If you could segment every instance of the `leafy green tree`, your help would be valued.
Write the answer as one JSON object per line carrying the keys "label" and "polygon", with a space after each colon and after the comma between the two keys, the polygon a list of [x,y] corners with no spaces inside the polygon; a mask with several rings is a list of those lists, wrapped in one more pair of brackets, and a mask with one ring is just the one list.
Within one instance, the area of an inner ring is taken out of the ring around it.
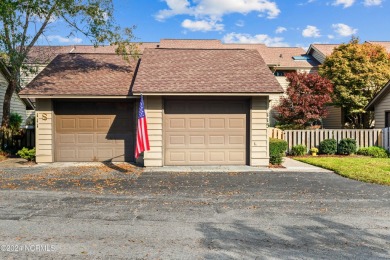
{"label": "leafy green tree", "polygon": [[0,71],[4,71],[9,70],[10,74],[7,79],[9,83],[5,94],[3,108],[2,129],[9,128],[10,110],[10,105],[12,96],[16,89],[19,82],[21,70],[30,68],[24,67],[25,61],[31,49],[41,37],[45,37],[48,30],[51,24],[58,20],[65,23],[68,27],[70,36],[76,33],[81,33],[91,40],[95,46],[103,44],[115,44],[117,47],[117,53],[122,55],[125,59],[129,59],[130,55],[136,50],[136,45],[132,44],[133,34],[133,28],[125,28],[121,29],[115,22],[113,18],[113,5],[112,0],[0,0]]}
{"label": "leafy green tree", "polygon": [[334,49],[333,53],[327,57],[324,63],[320,68],[319,73],[330,80],[334,86],[334,91],[333,100],[334,104],[343,108],[347,117],[352,125],[357,128],[362,127],[368,127],[370,124],[369,120],[364,120],[364,108],[369,102],[381,89],[390,78],[390,57],[385,48],[379,45],[368,43],[360,44],[358,38],[353,38],[348,44],[342,44]]}

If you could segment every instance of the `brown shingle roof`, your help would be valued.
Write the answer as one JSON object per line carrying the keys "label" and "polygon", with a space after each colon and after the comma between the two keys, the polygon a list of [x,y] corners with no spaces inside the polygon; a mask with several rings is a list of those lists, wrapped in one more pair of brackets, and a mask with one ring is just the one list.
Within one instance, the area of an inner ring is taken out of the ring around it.
{"label": "brown shingle roof", "polygon": [[390,52],[390,41],[368,41],[368,43],[380,45],[384,47],[389,54]]}
{"label": "brown shingle roof", "polygon": [[[105,46],[100,46],[96,47],[89,45],[75,45],[73,51],[72,49],[72,53],[87,53],[106,54],[115,54],[116,47],[115,45]],[[142,53],[145,48],[156,48],[159,43],[157,42],[147,42],[145,43],[139,43],[141,44],[135,43],[138,44],[139,51]]]}
{"label": "brown shingle roof", "polygon": [[26,63],[39,64],[47,64],[59,54],[70,53],[73,48],[73,46],[33,46],[30,50],[30,51],[26,59]]}
{"label": "brown shingle roof", "polygon": [[312,44],[312,46],[324,55],[327,56],[331,55],[334,49],[340,45],[341,44]]}
{"label": "brown shingle roof", "polygon": [[[319,65],[319,62],[309,55],[306,55],[304,49],[297,47],[267,47],[259,50],[259,51],[265,61],[269,65],[276,65],[283,68],[311,68]],[[306,56],[310,58],[310,60],[296,60],[292,58],[295,56]]]}
{"label": "brown shingle roof", "polygon": [[283,90],[259,54],[257,50],[229,49],[145,49],[144,53],[142,57],[133,89],[133,93],[281,93]]}
{"label": "brown shingle roof", "polygon": [[136,65],[136,61],[132,61],[132,64],[128,64],[119,56],[115,54],[74,54],[60,54],[24,89],[19,93],[22,95],[79,95],[83,96],[90,95],[102,96],[103,95],[124,96],[129,95],[134,69]]}
{"label": "brown shingle roof", "polygon": [[162,39],[160,43],[160,48],[185,48],[208,49],[255,49],[260,53],[267,65],[276,65],[283,68],[310,68],[320,65],[314,58],[308,61],[298,61],[293,59],[293,56],[300,56],[305,55],[305,51],[301,48],[297,47],[268,47],[264,44],[241,44],[223,43],[218,40],[200,40],[166,39]]}
{"label": "brown shingle roof", "polygon": [[160,48],[189,48],[206,49],[210,49],[223,48],[222,42],[220,40],[216,40],[212,39],[213,40],[197,39],[161,39],[160,42]]}

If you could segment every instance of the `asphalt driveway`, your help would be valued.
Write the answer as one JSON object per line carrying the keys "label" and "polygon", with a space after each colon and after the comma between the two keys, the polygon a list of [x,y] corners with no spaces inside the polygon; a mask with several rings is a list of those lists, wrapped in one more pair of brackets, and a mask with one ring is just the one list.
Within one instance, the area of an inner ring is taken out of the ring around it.
{"label": "asphalt driveway", "polygon": [[[34,166],[23,173],[25,169],[0,172],[0,259],[14,259],[74,259],[205,259],[267,259],[271,258],[294,259],[390,259],[390,187],[364,183],[343,178],[333,173],[297,172],[278,172],[236,173],[177,173],[139,172],[135,169],[102,169],[90,171],[87,167],[77,174],[67,167],[58,172],[38,170]],[[62,176],[67,174],[75,181],[66,181]],[[22,249],[17,252],[9,252],[16,248]]]}

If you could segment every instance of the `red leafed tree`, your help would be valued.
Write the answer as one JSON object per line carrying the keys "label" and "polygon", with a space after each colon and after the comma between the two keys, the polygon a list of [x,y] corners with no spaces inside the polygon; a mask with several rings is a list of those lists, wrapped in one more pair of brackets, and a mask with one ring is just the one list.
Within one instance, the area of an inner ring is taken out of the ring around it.
{"label": "red leafed tree", "polygon": [[278,113],[275,117],[282,125],[292,125],[305,127],[311,125],[315,122],[320,120],[328,115],[326,105],[332,102],[333,85],[328,79],[324,78],[317,74],[297,73],[290,73],[286,75],[289,85],[286,92],[287,96],[280,99],[280,104],[274,108]]}

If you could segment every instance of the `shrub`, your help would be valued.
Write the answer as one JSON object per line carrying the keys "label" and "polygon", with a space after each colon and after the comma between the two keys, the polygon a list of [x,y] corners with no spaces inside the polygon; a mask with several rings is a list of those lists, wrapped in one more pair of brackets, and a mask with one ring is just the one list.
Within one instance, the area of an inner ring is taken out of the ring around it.
{"label": "shrub", "polygon": [[295,145],[297,146],[293,146],[291,150],[290,154],[294,156],[302,156],[306,154],[307,152],[307,147],[304,145]]}
{"label": "shrub", "polygon": [[16,153],[19,156],[24,159],[25,159],[29,161],[35,160],[35,152],[36,152],[35,148],[31,149],[29,149],[25,147],[24,147]]}
{"label": "shrub", "polygon": [[284,154],[288,147],[288,145],[286,141],[278,139],[270,138],[269,143],[269,147],[270,163],[274,165],[279,165],[283,162],[282,158],[284,155]]}
{"label": "shrub", "polygon": [[366,156],[370,156],[376,158],[388,158],[388,154],[387,150],[381,147],[376,146],[372,146],[370,147],[366,147],[360,148],[357,152],[357,154]]}
{"label": "shrub", "polygon": [[356,140],[354,139],[346,138],[341,140],[340,141],[338,147],[338,153],[342,155],[348,155],[356,153],[357,148],[356,145]]}
{"label": "shrub", "polygon": [[322,154],[331,155],[336,154],[337,150],[337,141],[334,139],[326,139],[321,142],[320,143],[319,148],[319,152]]}

